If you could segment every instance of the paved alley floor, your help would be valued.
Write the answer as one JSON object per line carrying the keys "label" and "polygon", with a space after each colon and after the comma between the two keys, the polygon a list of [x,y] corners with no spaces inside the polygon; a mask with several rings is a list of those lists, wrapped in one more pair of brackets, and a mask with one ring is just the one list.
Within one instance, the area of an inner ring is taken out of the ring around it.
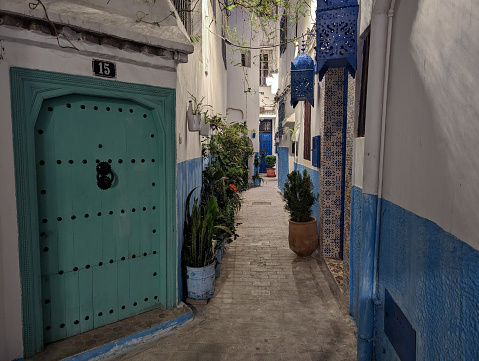
{"label": "paved alley floor", "polygon": [[216,283],[216,294],[207,305],[192,305],[195,315],[192,322],[154,341],[140,345],[113,360],[149,360],[226,361],[245,360],[344,361],[356,360],[356,346],[355,327],[347,315],[347,301],[340,293],[325,264],[316,251],[311,257],[299,258],[288,248],[288,216],[283,207],[283,202],[277,187],[277,181],[265,178],[263,185],[243,193],[243,204],[236,221],[243,223],[238,228],[239,238],[227,246],[220,277]]}

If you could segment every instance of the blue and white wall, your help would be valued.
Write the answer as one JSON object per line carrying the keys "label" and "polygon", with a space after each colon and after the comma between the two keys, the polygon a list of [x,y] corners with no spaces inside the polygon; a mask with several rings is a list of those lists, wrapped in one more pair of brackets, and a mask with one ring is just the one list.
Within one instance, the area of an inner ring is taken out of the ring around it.
{"label": "blue and white wall", "polygon": [[[177,72],[178,76],[176,85],[177,93],[177,218],[178,240],[178,300],[184,299],[181,271],[181,252],[183,245],[183,232],[186,198],[189,192],[197,186],[194,197],[199,197],[202,183],[203,158],[201,154],[201,142],[207,139],[196,132],[189,132],[187,124],[186,113],[191,92],[199,101],[204,97],[203,104],[210,106],[206,109],[209,113],[227,115],[227,72],[223,60],[221,38],[212,34],[221,34],[222,15],[218,3],[207,0],[202,0],[197,5],[198,11],[192,12],[193,34],[201,34],[201,40],[193,44],[195,48],[194,53],[189,56],[188,63],[178,65]],[[212,9],[212,4],[216,5],[216,10]]]}
{"label": "blue and white wall", "polygon": [[[362,19],[367,22],[371,17],[371,41],[365,138],[356,138],[354,145],[354,161],[352,203],[350,312],[359,326],[358,360],[370,360],[373,352],[377,360],[400,360],[396,350],[401,347],[400,343],[394,346],[384,330],[385,314],[385,295],[386,289],[416,332],[416,360],[471,360],[479,358],[479,239],[477,235],[479,231],[479,161],[477,143],[479,136],[479,87],[476,80],[479,73],[479,51],[477,31],[470,30],[478,25],[479,3],[469,0],[452,3],[444,1],[397,2],[393,8],[390,61],[388,83],[384,83],[387,50],[388,18],[391,2],[377,0],[369,16],[363,14],[372,8],[367,0],[361,4]],[[380,167],[381,153],[381,128],[384,133],[384,168]],[[361,31],[369,24],[362,22]],[[375,306],[372,299],[377,291]],[[385,122],[380,128],[383,114]]]}

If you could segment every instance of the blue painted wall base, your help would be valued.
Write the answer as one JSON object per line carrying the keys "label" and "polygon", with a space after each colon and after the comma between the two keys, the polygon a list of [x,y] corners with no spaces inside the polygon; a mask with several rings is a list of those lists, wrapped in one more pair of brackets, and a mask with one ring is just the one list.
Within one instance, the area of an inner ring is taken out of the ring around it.
{"label": "blue painted wall base", "polygon": [[63,359],[63,361],[85,361],[94,360],[98,361],[102,360],[106,360],[113,356],[121,354],[138,345],[155,339],[169,332],[178,327],[187,323],[193,319],[193,312],[188,307],[189,311],[173,319],[134,334],[87,351],[80,354]]}
{"label": "blue painted wall base", "polygon": [[[350,298],[350,313],[360,329],[362,322],[374,322],[374,358],[379,361],[400,361],[384,330],[384,311],[385,289],[387,289],[416,332],[416,360],[479,360],[479,251],[466,244],[434,223],[384,199],[382,201],[379,254],[379,296],[381,304],[376,306],[374,320],[362,320],[360,308],[369,306],[360,304],[372,301],[362,298],[359,279],[371,276],[369,263],[363,264],[361,254],[374,254],[374,244],[363,238],[365,234],[368,220],[373,218],[371,214],[365,214],[375,211],[370,205],[374,201],[375,195],[363,194],[361,188],[353,187],[352,204]],[[365,283],[374,281],[370,279]]]}

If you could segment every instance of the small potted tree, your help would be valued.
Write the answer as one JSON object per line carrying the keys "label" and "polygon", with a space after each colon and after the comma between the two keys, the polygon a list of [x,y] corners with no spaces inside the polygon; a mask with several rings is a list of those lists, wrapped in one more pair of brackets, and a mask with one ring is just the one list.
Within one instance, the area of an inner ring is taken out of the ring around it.
{"label": "small potted tree", "polygon": [[311,216],[312,212],[311,208],[318,198],[313,192],[314,187],[309,174],[305,169],[302,174],[298,171],[293,171],[287,175],[288,180],[284,185],[283,199],[286,203],[284,208],[290,213],[289,228],[289,246],[291,250],[301,257],[309,256],[318,248],[318,236],[316,218]]}
{"label": "small potted tree", "polygon": [[265,160],[266,158],[267,176],[268,177],[275,177],[275,169],[274,169],[276,162],[276,156],[272,155],[266,155]]}

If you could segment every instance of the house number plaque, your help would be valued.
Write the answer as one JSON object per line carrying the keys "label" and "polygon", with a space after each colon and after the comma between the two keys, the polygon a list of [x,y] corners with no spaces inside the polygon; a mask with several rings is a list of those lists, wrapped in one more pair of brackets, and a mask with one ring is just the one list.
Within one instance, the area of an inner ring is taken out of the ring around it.
{"label": "house number plaque", "polygon": [[115,63],[106,61],[93,59],[92,63],[92,67],[94,75],[97,76],[109,78],[115,78],[116,76],[116,65]]}

